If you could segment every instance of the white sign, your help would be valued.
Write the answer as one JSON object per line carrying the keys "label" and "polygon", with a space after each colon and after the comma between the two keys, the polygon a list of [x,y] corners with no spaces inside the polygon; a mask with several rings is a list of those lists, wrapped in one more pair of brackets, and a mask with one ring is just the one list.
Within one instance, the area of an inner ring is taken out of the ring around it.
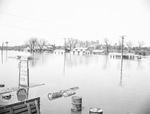
{"label": "white sign", "polygon": [[29,81],[28,83],[29,79],[28,81],[29,76],[27,75],[29,75],[28,72],[28,61],[24,59],[22,60],[21,58],[20,62],[20,66],[19,71],[20,69],[20,75],[19,73],[20,79],[19,77],[20,81],[19,79],[20,86],[26,87],[30,85],[28,85]]}

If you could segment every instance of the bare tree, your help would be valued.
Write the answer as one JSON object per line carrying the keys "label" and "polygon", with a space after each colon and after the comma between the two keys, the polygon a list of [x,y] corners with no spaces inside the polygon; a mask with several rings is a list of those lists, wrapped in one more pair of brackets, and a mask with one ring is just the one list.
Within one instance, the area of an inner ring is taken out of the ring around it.
{"label": "bare tree", "polygon": [[126,43],[128,50],[129,54],[130,53],[133,45],[134,44],[130,41],[126,42]]}
{"label": "bare tree", "polygon": [[108,38],[104,38],[104,40],[106,51],[107,55],[109,52],[109,50],[111,43]]}
{"label": "bare tree", "polygon": [[89,48],[88,47],[90,46],[90,42],[88,41],[85,42],[85,47]]}
{"label": "bare tree", "polygon": [[30,48],[31,52],[33,52],[35,48],[35,46],[36,46],[38,41],[37,38],[33,38],[29,39],[29,40],[25,42],[25,46],[26,45]]}
{"label": "bare tree", "polygon": [[78,43],[79,47],[86,47],[86,43],[83,41],[79,41]]}
{"label": "bare tree", "polygon": [[90,42],[88,41],[79,41],[79,46],[82,47],[88,48],[90,46]]}
{"label": "bare tree", "polygon": [[76,39],[71,38],[67,38],[66,45],[67,48],[68,46],[70,50],[76,47],[79,41]]}
{"label": "bare tree", "polygon": [[37,43],[38,47],[39,45],[40,51],[42,51],[43,47],[46,46],[47,42],[45,39],[40,39]]}

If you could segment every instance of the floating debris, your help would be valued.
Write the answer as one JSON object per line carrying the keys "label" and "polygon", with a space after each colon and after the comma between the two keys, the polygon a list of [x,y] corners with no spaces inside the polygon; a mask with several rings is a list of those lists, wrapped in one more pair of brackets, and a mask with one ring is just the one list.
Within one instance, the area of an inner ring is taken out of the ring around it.
{"label": "floating debris", "polygon": [[5,85],[4,84],[0,84],[0,87],[5,87]]}
{"label": "floating debris", "polygon": [[51,100],[52,100],[62,97],[62,93],[60,92],[55,92],[53,93],[49,93],[48,95],[48,99]]}
{"label": "floating debris", "polygon": [[62,91],[61,92],[64,97],[68,97],[73,95],[76,94],[75,90],[71,89]]}
{"label": "floating debris", "polygon": [[77,90],[80,88],[78,87],[74,87],[72,88],[69,89]]}
{"label": "floating debris", "polygon": [[3,95],[2,98],[3,99],[10,100],[11,98],[11,94],[7,95]]}
{"label": "floating debris", "polygon": [[58,92],[48,93],[48,99],[51,100],[57,99],[63,96],[64,97],[68,97],[73,95],[77,93],[74,91],[80,88],[78,87],[74,87],[72,88],[71,88],[67,90],[62,90]]}

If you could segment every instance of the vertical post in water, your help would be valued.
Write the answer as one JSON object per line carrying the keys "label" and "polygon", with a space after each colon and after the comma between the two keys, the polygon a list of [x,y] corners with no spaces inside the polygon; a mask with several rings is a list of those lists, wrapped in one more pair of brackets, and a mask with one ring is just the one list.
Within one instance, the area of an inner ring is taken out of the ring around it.
{"label": "vertical post in water", "polygon": [[28,57],[27,59],[27,79],[28,83],[27,81],[27,87],[29,87],[29,66]]}
{"label": "vertical post in water", "polygon": [[2,43],[1,56],[1,60],[3,65],[3,53],[4,47],[4,43]]}
{"label": "vertical post in water", "polygon": [[4,49],[4,41],[2,44],[2,52]]}
{"label": "vertical post in water", "polygon": [[123,53],[124,41],[124,36],[121,36],[122,40],[122,48],[121,61],[121,68],[120,81],[120,87],[122,84],[122,76],[123,64]]}
{"label": "vertical post in water", "polygon": [[66,38],[64,38],[64,53],[66,53]]}
{"label": "vertical post in water", "polygon": [[66,56],[66,38],[64,38],[64,67],[63,72],[65,75],[65,68]]}
{"label": "vertical post in water", "polygon": [[123,45],[124,41],[124,36],[121,36],[122,40],[122,60],[123,58],[123,51],[124,43]]}

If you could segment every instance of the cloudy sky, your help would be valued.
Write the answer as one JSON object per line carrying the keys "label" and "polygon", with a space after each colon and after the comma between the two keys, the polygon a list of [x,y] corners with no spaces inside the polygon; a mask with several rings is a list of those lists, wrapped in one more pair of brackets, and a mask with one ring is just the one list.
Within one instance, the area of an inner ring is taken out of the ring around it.
{"label": "cloudy sky", "polygon": [[137,41],[144,41],[145,46],[150,46],[150,0],[0,0],[0,43],[8,41],[10,45],[20,45],[29,39],[35,37],[39,39],[44,39],[53,44],[60,45],[64,43],[64,38],[68,38],[70,37],[75,38],[81,40],[87,40],[89,41],[94,40],[98,40],[103,43],[104,38],[108,38],[112,43],[116,43],[121,39],[120,35],[126,35],[125,42],[132,41],[134,45],[138,45]]}

